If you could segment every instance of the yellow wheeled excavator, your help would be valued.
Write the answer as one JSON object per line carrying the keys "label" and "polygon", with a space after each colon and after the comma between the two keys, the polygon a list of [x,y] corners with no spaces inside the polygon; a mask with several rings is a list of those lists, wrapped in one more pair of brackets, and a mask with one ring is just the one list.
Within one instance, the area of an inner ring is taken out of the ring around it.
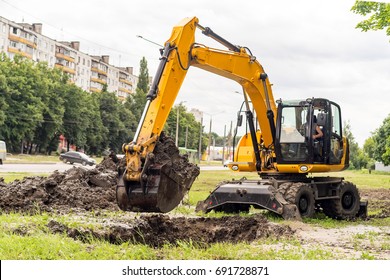
{"label": "yellow wheeled excavator", "polygon": [[[242,114],[245,114],[247,133],[241,138],[234,152],[234,161],[228,165],[233,171],[257,172],[261,177],[257,180],[246,180],[226,181],[218,185],[206,200],[198,203],[197,209],[207,212],[212,210],[229,212],[248,211],[250,206],[269,210],[287,218],[312,217],[315,211],[322,211],[330,217],[341,219],[350,219],[366,213],[368,203],[361,202],[358,190],[354,184],[337,177],[314,177],[314,173],[346,170],[349,163],[349,153],[348,140],[342,134],[341,110],[337,104],[324,98],[310,98],[303,100],[283,101],[279,100],[275,102],[268,76],[262,66],[248,48],[235,45],[213,32],[210,28],[201,26],[197,17],[183,19],[175,28],[161,51],[161,60],[147,97],[147,101],[132,143],[123,144],[123,150],[126,156],[126,167],[119,171],[120,180],[117,189],[117,201],[120,208],[126,211],[155,212],[169,212],[177,206],[191,187],[200,170],[180,155],[171,138],[164,136],[163,128],[185,77],[190,67],[196,67],[235,81],[243,87],[244,107],[238,118],[238,124],[242,123]],[[223,45],[226,49],[215,49],[195,42],[195,33],[196,29]]]}

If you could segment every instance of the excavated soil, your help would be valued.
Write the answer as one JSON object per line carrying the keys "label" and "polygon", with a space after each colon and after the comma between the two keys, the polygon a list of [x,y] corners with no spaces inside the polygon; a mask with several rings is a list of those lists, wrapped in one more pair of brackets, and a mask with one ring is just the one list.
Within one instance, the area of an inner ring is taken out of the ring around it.
{"label": "excavated soil", "polygon": [[[7,185],[1,177],[0,180],[0,211],[9,212],[14,211],[29,212],[44,211],[49,212],[56,211],[61,213],[65,212],[84,210],[88,211],[101,209],[117,211],[119,208],[116,201],[116,188],[118,181],[118,167],[125,165],[125,159],[120,160],[114,156],[106,158],[92,170],[80,167],[75,167],[64,172],[60,172],[56,171],[48,177],[26,177],[22,180],[17,180]],[[153,161],[160,164],[168,164],[174,174],[177,181],[186,186],[188,185],[191,178],[196,178],[199,173],[199,167],[188,162],[188,158],[184,155],[180,155],[172,139],[162,134],[156,146]],[[182,191],[187,192],[189,188]]]}
{"label": "excavated soil", "polygon": [[370,215],[369,218],[385,218],[390,217],[390,189],[362,189],[364,190],[360,190],[360,192],[362,199],[364,199],[368,201],[368,207],[369,211],[375,211],[379,213],[372,215]]}
{"label": "excavated soil", "polygon": [[80,229],[70,228],[65,225],[53,220],[49,222],[48,227],[53,233],[66,233],[68,236],[85,242],[92,236],[92,237],[108,241],[115,244],[119,244],[125,242],[140,244],[145,244],[156,248],[166,244],[176,245],[178,240],[196,243],[202,246],[218,242],[249,242],[264,237],[274,237],[278,238],[282,236],[287,237],[293,235],[294,231],[289,227],[269,223],[265,217],[261,215],[256,215],[252,217],[228,216],[220,218],[202,218],[170,217],[167,215],[157,214],[159,215],[144,215],[130,222],[123,223],[115,222],[107,226],[102,230]]}
{"label": "excavated soil", "polygon": [[75,167],[64,172],[60,172],[56,171],[48,177],[26,177],[22,180],[15,180],[14,182],[7,184],[2,181],[0,183],[0,210],[6,212],[17,211],[34,213],[38,211],[43,211],[50,212],[54,211],[61,212],[67,212],[81,210],[94,210],[99,209],[118,210],[115,195],[115,188],[117,184],[117,175],[116,166],[111,159],[108,158],[91,170],[80,167]]}
{"label": "excavated soil", "polygon": [[[91,236],[108,241],[114,244],[125,242],[145,244],[156,248],[166,244],[176,244],[179,240],[195,242],[203,245],[219,242],[249,242],[259,238],[272,236],[277,237],[301,236],[287,225],[278,225],[271,223],[259,213],[248,217],[228,216],[220,218],[190,217],[175,217],[171,215],[133,215],[130,220],[109,219],[103,223],[99,230],[80,227],[71,228],[54,220],[50,221],[47,226],[52,233],[65,233],[70,237],[87,242]],[[120,211],[117,205],[115,192],[118,180],[118,166],[123,165],[123,160],[119,161],[114,157],[105,159],[93,169],[86,169],[82,167],[75,167],[64,172],[55,172],[47,177],[29,177],[6,184],[0,177],[0,212],[6,212],[38,213],[42,212],[67,213],[72,213],[78,218],[91,211],[98,213],[103,210]],[[199,172],[199,167],[188,165],[185,157],[178,156],[172,147],[172,141],[162,138],[166,142],[158,144],[153,161],[164,162],[171,159],[171,167],[182,180],[186,180]],[[367,189],[360,191],[362,198],[369,201],[369,211],[376,213],[367,218],[383,218],[390,217],[390,189]],[[18,228],[14,233],[23,235],[26,229]],[[311,237],[302,236],[306,239]]]}

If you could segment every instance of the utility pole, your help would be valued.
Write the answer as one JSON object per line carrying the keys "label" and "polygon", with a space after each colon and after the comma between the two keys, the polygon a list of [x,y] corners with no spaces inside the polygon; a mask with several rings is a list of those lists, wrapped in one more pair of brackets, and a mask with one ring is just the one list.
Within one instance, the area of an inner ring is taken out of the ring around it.
{"label": "utility pole", "polygon": [[212,121],[212,117],[210,114],[210,125],[209,130],[208,145],[208,162],[210,162],[211,153],[210,149],[211,141],[211,135]]}
{"label": "utility pole", "polygon": [[185,141],[185,149],[187,149],[188,135],[188,126],[186,126],[186,130]]}
{"label": "utility pole", "polygon": [[175,143],[177,147],[179,147],[178,142],[179,144],[179,120],[180,108],[182,104],[186,102],[187,101],[184,101],[180,102],[177,106],[177,113],[176,128],[176,132]]}
{"label": "utility pole", "polygon": [[201,151],[202,149],[202,140],[203,124],[203,112],[202,114],[200,123],[200,127],[199,129],[200,133],[198,134],[200,134],[199,139],[199,147],[198,151],[199,155],[199,162],[201,161],[202,157]]}
{"label": "utility pole", "polygon": [[179,128],[179,111],[180,105],[178,105],[177,110],[177,117],[176,128],[176,132],[175,143],[177,147],[179,147],[178,144]]}
{"label": "utility pole", "polygon": [[224,164],[225,158],[225,154],[226,138],[226,124],[224,125],[224,129],[223,144],[222,159],[222,165]]}

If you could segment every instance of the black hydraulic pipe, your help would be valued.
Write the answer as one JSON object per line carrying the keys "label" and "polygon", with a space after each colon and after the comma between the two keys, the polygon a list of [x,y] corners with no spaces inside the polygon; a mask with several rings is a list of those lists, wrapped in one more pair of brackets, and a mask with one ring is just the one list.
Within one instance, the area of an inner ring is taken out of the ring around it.
{"label": "black hydraulic pipe", "polygon": [[269,123],[271,131],[272,139],[273,144],[275,144],[276,127],[275,125],[274,114],[271,108],[270,104],[269,95],[266,83],[267,75],[266,73],[262,73],[261,75],[260,73],[260,78],[262,81],[263,86],[265,94],[266,100],[267,112],[267,116]]}
{"label": "black hydraulic pipe", "polygon": [[170,43],[167,43],[164,48],[162,53],[162,57],[160,59],[160,63],[157,70],[155,78],[154,78],[150,89],[148,94],[146,95],[147,100],[154,100],[157,96],[158,86],[162,76],[165,66],[168,61],[168,57],[172,49],[170,45]]}
{"label": "black hydraulic pipe", "polygon": [[252,143],[254,150],[256,162],[256,169],[257,171],[261,171],[261,162],[259,146],[257,140],[255,128],[253,119],[253,115],[251,111],[247,109],[246,114],[246,115],[248,123],[251,136],[252,140]]}
{"label": "black hydraulic pipe", "polygon": [[140,132],[151,102],[157,97],[158,86],[160,82],[166,63],[167,63],[169,54],[172,49],[169,43],[167,43],[164,48],[162,54],[161,60],[159,65],[157,71],[156,75],[153,81],[150,89],[146,97],[147,101],[145,105],[144,109],[133,140],[134,143],[137,142]]}
{"label": "black hydraulic pipe", "polygon": [[230,50],[236,52],[240,52],[240,47],[236,46],[212,31],[211,28],[207,27],[204,27],[199,24],[197,24],[197,27],[202,30],[202,33],[207,36],[212,38],[218,42],[225,46]]}

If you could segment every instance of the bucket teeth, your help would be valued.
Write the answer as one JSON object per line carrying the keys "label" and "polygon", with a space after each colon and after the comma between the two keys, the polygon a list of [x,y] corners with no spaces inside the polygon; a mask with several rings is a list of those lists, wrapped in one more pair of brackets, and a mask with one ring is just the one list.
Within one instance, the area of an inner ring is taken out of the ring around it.
{"label": "bucket teeth", "polygon": [[296,205],[292,204],[285,204],[287,205],[283,205],[283,209],[282,216],[285,220],[295,220],[302,221],[302,219],[298,209]]}

